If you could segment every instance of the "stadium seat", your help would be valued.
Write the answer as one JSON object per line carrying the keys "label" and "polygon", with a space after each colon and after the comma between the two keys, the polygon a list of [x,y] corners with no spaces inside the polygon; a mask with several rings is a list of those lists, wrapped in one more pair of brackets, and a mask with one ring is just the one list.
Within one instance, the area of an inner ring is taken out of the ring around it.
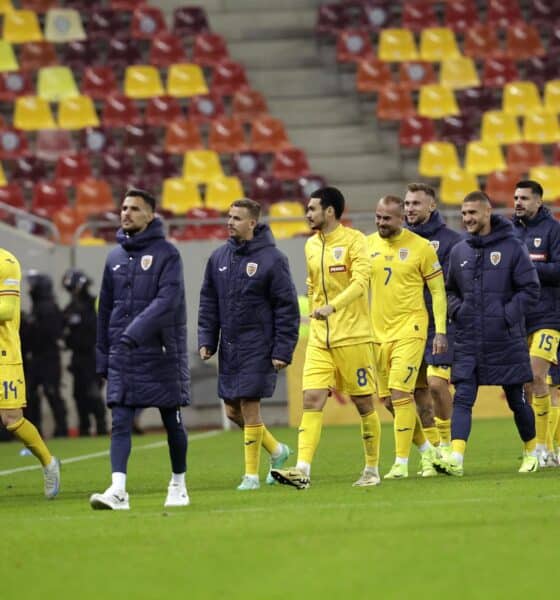
{"label": "stadium seat", "polygon": [[470,141],[477,138],[478,134],[478,122],[476,129],[471,116],[459,114],[455,116],[444,117],[441,121],[439,137],[440,140],[450,142],[458,146],[464,146]]}
{"label": "stadium seat", "polygon": [[495,28],[486,24],[479,24],[470,28],[465,31],[464,47],[463,49],[465,55],[475,59],[486,59],[500,56],[502,52],[499,39]]}
{"label": "stadium seat", "polygon": [[225,39],[220,34],[209,32],[201,32],[196,35],[194,39],[192,55],[192,61],[197,64],[203,67],[214,67],[219,63],[226,60],[231,60]]}
{"label": "stadium seat", "polygon": [[486,19],[487,23],[493,27],[498,28],[508,28],[523,20],[519,5],[516,0],[489,0],[488,5]]}
{"label": "stadium seat", "polygon": [[103,238],[95,237],[91,235],[87,231],[78,239],[78,245],[86,247],[103,246],[107,243]]}
{"label": "stadium seat", "polygon": [[239,90],[233,95],[232,102],[232,116],[244,123],[250,123],[255,119],[268,114],[268,108],[266,100],[262,93],[251,88],[247,87]]}
{"label": "stadium seat", "polygon": [[39,160],[52,162],[57,160],[60,156],[75,153],[76,149],[74,141],[70,132],[63,129],[49,129],[38,131],[36,136],[35,155]]}
{"label": "stadium seat", "polygon": [[38,42],[29,42],[22,45],[20,50],[19,61],[21,70],[30,71],[36,71],[43,67],[54,66],[58,65],[59,63],[55,48],[52,42],[44,41]]}
{"label": "stadium seat", "polygon": [[65,98],[75,97],[79,95],[79,91],[72,72],[69,67],[61,66],[42,67],[38,72],[37,85],[37,95],[45,100],[49,102],[57,102]]}
{"label": "stadium seat", "polygon": [[455,146],[448,142],[429,142],[421,145],[418,170],[419,174],[426,177],[441,177],[450,171],[459,169],[459,160]]}
{"label": "stadium seat", "polygon": [[158,137],[155,130],[151,127],[140,124],[131,124],[126,126],[124,133],[123,146],[126,151],[134,155],[138,155],[142,156],[146,153],[154,149],[158,146]]}
{"label": "stadium seat", "polygon": [[530,58],[536,56],[543,56],[545,51],[537,29],[532,25],[520,22],[510,26],[506,30],[506,37],[505,52],[507,56],[515,60],[521,60]]}
{"label": "stadium seat", "polygon": [[475,0],[450,0],[444,3],[444,25],[456,32],[466,32],[474,26],[480,21],[477,6]]}
{"label": "stadium seat", "polygon": [[265,115],[253,121],[251,129],[250,140],[250,146],[253,151],[260,152],[273,153],[291,146],[284,124],[281,120],[271,116]]}
{"label": "stadium seat", "polygon": [[64,186],[53,182],[39,181],[33,185],[32,199],[31,204],[31,210],[38,215],[49,218],[57,212],[69,206],[69,199]]}
{"label": "stadium seat", "polygon": [[9,72],[18,71],[19,66],[12,44],[4,40],[0,40],[0,72]]}
{"label": "stadium seat", "polygon": [[61,63],[68,67],[74,71],[82,71],[88,67],[100,64],[103,60],[103,57],[99,55],[99,51],[95,44],[87,40],[77,40],[61,45]]}
{"label": "stadium seat", "polygon": [[36,96],[21,96],[15,99],[13,121],[16,128],[23,130],[29,131],[55,128],[56,126],[49,104],[43,99]]}
{"label": "stadium seat", "polygon": [[51,9],[47,12],[45,22],[45,40],[59,44],[86,39],[86,35],[82,23],[79,12],[72,9]]}
{"label": "stadium seat", "polygon": [[145,99],[163,95],[164,89],[158,69],[150,65],[137,65],[127,67],[125,71],[124,92],[126,96],[136,99]]}
{"label": "stadium seat", "polygon": [[28,156],[30,153],[29,143],[25,132],[15,128],[3,126],[0,130],[0,160],[11,159]]}
{"label": "stadium seat", "polygon": [[334,37],[340,31],[350,27],[351,23],[349,8],[343,4],[329,3],[327,4],[321,4],[318,8],[317,13],[317,17],[315,25],[315,33],[319,38],[324,37]]}
{"label": "stadium seat", "polygon": [[232,174],[244,180],[251,180],[267,173],[267,162],[264,155],[253,151],[245,151],[236,153],[231,157],[230,168]]}
{"label": "stadium seat", "polygon": [[2,15],[15,10],[12,0],[0,0],[0,15]]}
{"label": "stadium seat", "polygon": [[276,152],[274,156],[271,171],[273,176],[282,181],[295,181],[304,176],[310,174],[311,170],[305,151],[299,148],[288,148]]}
{"label": "stadium seat", "polygon": [[484,63],[482,78],[482,84],[486,87],[497,88],[501,89],[508,83],[516,81],[520,78],[518,69],[516,63],[512,60],[508,58],[487,58]]}
{"label": "stadium seat", "polygon": [[95,100],[101,100],[112,94],[119,93],[119,86],[115,72],[108,66],[93,66],[85,69],[83,74],[81,88],[83,95],[89,96]]}
{"label": "stadium seat", "polygon": [[394,26],[395,18],[394,4],[389,0],[361,0],[355,7],[357,12],[356,17],[358,25],[362,28],[374,32],[378,32],[384,29]]}
{"label": "stadium seat", "polygon": [[402,7],[402,27],[415,32],[420,32],[427,28],[436,28],[440,26],[440,22],[436,13],[434,5],[426,2],[405,2]]}
{"label": "stadium seat", "polygon": [[108,181],[92,178],[90,177],[80,181],[76,187],[76,197],[75,206],[77,211],[84,216],[88,216],[108,211],[115,211],[115,203],[111,186]]}
{"label": "stadium seat", "polygon": [[446,59],[452,59],[459,58],[461,54],[456,41],[454,32],[448,28],[431,28],[423,29],[420,38],[420,59],[429,62],[439,62]]}
{"label": "stadium seat", "polygon": [[54,181],[66,187],[74,186],[81,181],[92,176],[92,169],[90,164],[88,155],[84,153],[76,153],[78,154],[65,155],[58,158],[55,168]]}
{"label": "stadium seat", "polygon": [[176,215],[183,215],[192,208],[202,207],[203,205],[199,189],[197,183],[185,181],[183,178],[168,178],[163,181],[163,185],[161,205],[162,208],[171,212]]}
{"label": "stadium seat", "polygon": [[554,79],[546,82],[544,90],[544,111],[556,114],[560,113],[560,79]]}
{"label": "stadium seat", "polygon": [[123,13],[114,10],[110,8],[101,6],[88,10],[88,18],[86,22],[87,38],[94,41],[99,40],[106,40],[121,39],[129,36],[129,23],[124,17]]}
{"label": "stadium seat", "polygon": [[225,175],[223,172],[219,157],[216,152],[209,150],[194,150],[186,153],[184,157],[183,168],[183,179],[197,183],[207,183],[214,180],[223,178]]}
{"label": "stadium seat", "polygon": [[494,142],[502,144],[512,144],[520,142],[522,138],[517,119],[514,114],[498,111],[488,111],[483,114],[481,130],[481,139],[485,142]]}
{"label": "stadium seat", "polygon": [[93,101],[90,97],[81,95],[76,97],[62,99],[59,104],[58,111],[58,123],[61,128],[72,130],[77,130],[89,127],[96,127],[100,124]]}
{"label": "stadium seat", "polygon": [[213,94],[224,96],[232,96],[239,90],[249,86],[249,82],[244,67],[240,63],[230,60],[224,60],[214,66],[212,75],[211,88]]}
{"label": "stadium seat", "polygon": [[119,94],[115,94],[108,97],[105,101],[103,108],[102,116],[101,120],[104,127],[124,127],[130,124],[138,124],[142,122],[142,118],[139,109],[132,99]]}
{"label": "stadium seat", "polygon": [[508,144],[506,151],[506,162],[509,170],[521,172],[526,172],[532,167],[547,163],[543,153],[542,145],[528,142],[518,142],[520,143]]}
{"label": "stadium seat", "polygon": [[188,210],[185,216],[188,219],[195,221],[202,221],[206,219],[220,219],[220,224],[190,224],[184,227],[178,228],[172,234],[175,239],[184,241],[195,240],[205,240],[218,239],[223,240],[228,238],[228,233],[222,216],[219,211],[206,207],[195,207]]}
{"label": "stadium seat", "polygon": [[138,7],[149,3],[147,0],[109,0],[109,4],[112,9],[119,11],[132,12]]}
{"label": "stadium seat", "polygon": [[170,121],[166,129],[164,143],[164,148],[168,153],[175,154],[183,154],[192,150],[204,149],[204,145],[201,136],[197,123],[189,119],[181,117]]}
{"label": "stadium seat", "polygon": [[536,180],[542,185],[544,193],[543,196],[543,200],[547,202],[557,200],[560,196],[560,166],[555,166],[544,165],[531,168],[529,172],[529,179]]}
{"label": "stadium seat", "polygon": [[477,175],[484,175],[499,170],[505,169],[506,165],[501,148],[496,142],[471,141],[466,145],[465,170],[469,173]]}
{"label": "stadium seat", "polygon": [[79,147],[83,150],[95,155],[108,151],[111,151],[118,148],[116,141],[113,134],[113,130],[102,127],[89,127],[79,131]]}
{"label": "stadium seat", "polygon": [[419,148],[423,143],[436,141],[438,137],[435,126],[434,120],[415,115],[401,120],[399,128],[399,145],[403,148]]}
{"label": "stadium seat", "polygon": [[418,104],[418,114],[429,118],[438,119],[446,116],[450,116],[459,114],[459,109],[453,91],[447,88],[437,84],[425,85],[420,88]]}
{"label": "stadium seat", "polygon": [[24,95],[34,95],[34,86],[31,76],[28,72],[20,71],[7,71],[5,72],[0,72],[0,101],[12,102],[18,97]]}
{"label": "stadium seat", "polygon": [[407,87],[399,84],[390,84],[381,89],[378,95],[376,109],[376,118],[383,121],[400,120],[413,116],[417,113],[413,103],[411,92]]}
{"label": "stadium seat", "polygon": [[242,151],[246,149],[248,145],[245,136],[244,130],[240,121],[232,117],[225,116],[211,121],[209,130],[208,145],[209,149],[219,153],[233,153]]}
{"label": "stadium seat", "polygon": [[505,113],[518,116],[542,111],[542,105],[539,92],[537,87],[534,83],[526,81],[518,81],[506,84],[503,91],[503,109]]}
{"label": "stadium seat", "polygon": [[382,60],[388,62],[414,61],[419,59],[418,53],[413,35],[411,31],[405,29],[391,28],[386,29],[382,29],[379,34],[378,53],[378,57]]}
{"label": "stadium seat", "polygon": [[162,32],[152,38],[149,54],[149,64],[162,69],[177,63],[187,63],[188,59],[181,39],[173,33],[167,32]]}
{"label": "stadium seat", "polygon": [[418,90],[424,85],[437,83],[437,79],[436,72],[432,63],[421,61],[404,61],[399,64],[399,72],[398,81],[400,85],[406,87],[411,90]]}
{"label": "stadium seat", "polygon": [[373,56],[359,60],[356,73],[356,88],[359,93],[376,93],[383,87],[388,84],[394,82],[389,63],[380,60]]}
{"label": "stadium seat", "polygon": [[327,182],[323,176],[313,173],[309,173],[308,175],[298,178],[297,183],[298,196],[305,200],[309,199],[315,191],[326,186]]}
{"label": "stadium seat", "polygon": [[340,63],[354,63],[373,55],[374,52],[372,43],[368,32],[360,29],[345,29],[337,32],[336,51],[336,60]]}
{"label": "stadium seat", "polygon": [[144,63],[142,50],[139,41],[126,38],[121,39],[117,38],[112,38],[109,42],[109,46],[107,54],[106,64],[110,65],[114,69],[124,70],[131,65],[140,64]]}
{"label": "stadium seat", "polygon": [[560,141],[560,128],[558,122],[558,116],[554,114],[546,113],[540,114],[529,114],[524,116],[523,133],[523,137],[524,141],[542,144],[550,144]]}
{"label": "stadium seat", "polygon": [[129,154],[123,150],[115,150],[103,153],[100,168],[100,172],[101,178],[108,180],[113,184],[120,185],[127,182],[134,174],[134,167],[133,162]]}
{"label": "stadium seat", "polygon": [[442,176],[440,184],[440,198],[443,203],[456,206],[461,205],[466,195],[471,192],[479,189],[478,181],[476,176],[461,169],[451,170]]}
{"label": "stadium seat", "polygon": [[543,88],[547,81],[555,79],[559,74],[558,57],[553,54],[549,54],[542,57],[532,57],[525,61],[524,66],[525,74],[524,79],[535,83],[539,88]]}
{"label": "stadium seat", "polygon": [[207,17],[204,8],[196,6],[186,6],[177,8],[173,12],[173,33],[181,37],[193,36],[198,33],[210,30]]}
{"label": "stadium seat", "polygon": [[468,57],[462,57],[454,59],[444,60],[441,65],[440,72],[440,84],[451,89],[462,89],[476,87],[480,87],[480,81],[474,60]]}
{"label": "stadium seat", "polygon": [[[6,204],[14,208],[22,210],[26,210],[26,204],[24,194],[21,186],[16,183],[7,183],[0,187],[0,204]],[[16,220],[13,215],[12,215],[7,211],[0,209],[0,221],[1,221],[11,224],[15,224]]]}
{"label": "stadium seat", "polygon": [[254,199],[264,205],[268,205],[273,202],[281,200],[284,196],[282,182],[271,175],[262,175],[252,180],[250,184],[249,194],[250,198]]}
{"label": "stadium seat", "polygon": [[208,87],[205,80],[203,71],[199,65],[184,63],[186,64],[175,64],[170,67],[168,71],[167,88],[167,93],[172,96],[177,97],[188,97],[208,94]]}
{"label": "stadium seat", "polygon": [[216,209],[222,212],[227,212],[233,202],[242,198],[245,196],[241,181],[236,177],[233,176],[229,177],[225,177],[209,182],[206,188],[205,201],[205,207]]}
{"label": "stadium seat", "polygon": [[516,183],[522,178],[522,172],[510,169],[511,170],[500,170],[492,172],[487,175],[486,182],[484,190],[491,199],[492,203],[511,206],[514,191]]}
{"label": "stadium seat", "polygon": [[[271,204],[269,208],[270,226],[273,234],[276,239],[289,239],[296,236],[309,234],[309,230],[305,218],[305,210],[301,203],[294,201],[281,201]],[[298,220],[290,221],[273,221],[278,218],[295,218]]]}
{"label": "stadium seat", "polygon": [[560,4],[552,2],[548,0],[533,0],[529,3],[530,9],[530,17],[529,22],[539,28],[546,28],[560,19]]}
{"label": "stadium seat", "polygon": [[21,156],[14,161],[11,166],[10,181],[16,182],[25,187],[30,188],[34,186],[36,182],[47,179],[47,171],[46,164],[42,161],[33,156],[29,155],[27,156]]}
{"label": "stadium seat", "polygon": [[161,9],[155,6],[143,5],[135,8],[132,17],[130,33],[132,38],[144,40],[151,40],[154,36],[167,31],[167,27],[164,15]]}
{"label": "stadium seat", "polygon": [[3,19],[3,32],[2,39],[10,43],[19,44],[27,42],[41,41],[44,39],[37,13],[27,10],[15,10],[12,12],[5,13]]}
{"label": "stadium seat", "polygon": [[67,206],[53,212],[50,216],[53,223],[55,225],[59,235],[58,243],[64,245],[72,245],[77,228],[85,221],[84,217],[78,213],[74,207]]}
{"label": "stadium seat", "polygon": [[457,92],[456,96],[461,113],[472,118],[478,118],[484,112],[498,108],[499,102],[494,95],[493,90],[481,87],[477,88],[471,88],[463,90]]}
{"label": "stadium seat", "polygon": [[148,126],[153,127],[164,127],[174,120],[183,117],[183,113],[179,102],[177,99],[170,96],[158,96],[148,100],[145,113],[145,121]]}
{"label": "stadium seat", "polygon": [[224,116],[226,114],[224,102],[221,96],[214,94],[209,94],[205,95],[199,95],[191,97],[189,100],[188,114],[190,119],[198,123],[208,123],[217,118]]}
{"label": "stadium seat", "polygon": [[148,179],[153,181],[155,186],[159,187],[163,179],[180,176],[180,169],[177,165],[172,155],[158,148],[153,148],[145,153],[143,163],[141,166],[141,174]]}

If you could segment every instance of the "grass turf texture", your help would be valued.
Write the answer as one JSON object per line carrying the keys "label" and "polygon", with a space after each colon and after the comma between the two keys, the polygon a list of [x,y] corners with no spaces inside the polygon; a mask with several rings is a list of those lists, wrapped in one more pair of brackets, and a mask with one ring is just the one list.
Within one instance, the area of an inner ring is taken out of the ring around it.
{"label": "grass turf texture", "polygon": [[[363,464],[358,427],[325,427],[314,465],[311,489],[302,491],[283,486],[265,486],[266,456],[261,457],[261,490],[243,493],[234,490],[242,475],[242,439],[239,431],[203,438],[193,434],[189,452],[189,490],[192,506],[180,509],[163,509],[169,470],[166,445],[138,451],[143,446],[165,440],[160,434],[135,438],[129,469],[130,512],[92,512],[87,501],[90,493],[105,490],[109,481],[108,456],[64,464],[62,493],[54,502],[42,498],[42,476],[38,470],[0,476],[0,564],[2,597],[7,599],[48,598],[114,598],[149,599],[179,594],[189,598],[285,599],[290,598],[416,598],[540,598],[555,592],[558,526],[560,514],[560,469],[549,469],[530,475],[518,475],[521,450],[511,420],[475,421],[467,455],[465,477],[458,479],[442,476],[426,480],[416,476],[417,454],[414,450],[407,481],[383,482],[380,487],[360,489],[351,487]],[[51,440],[51,448],[62,460],[108,449],[108,439]],[[0,471],[34,464],[33,457],[20,457],[18,443],[0,444]],[[392,431],[384,426],[381,473],[388,471],[393,457]],[[296,430],[278,429],[273,432],[295,448]]]}

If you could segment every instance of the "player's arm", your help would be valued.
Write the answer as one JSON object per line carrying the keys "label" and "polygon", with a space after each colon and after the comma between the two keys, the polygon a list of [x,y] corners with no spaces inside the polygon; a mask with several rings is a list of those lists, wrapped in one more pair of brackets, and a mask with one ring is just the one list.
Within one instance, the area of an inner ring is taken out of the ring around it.
{"label": "player's arm", "polygon": [[17,299],[19,296],[19,292],[17,295],[13,294],[6,294],[5,288],[0,291],[0,322],[4,322],[12,320],[15,317],[17,309]]}
{"label": "player's arm", "polygon": [[210,257],[206,265],[204,277],[200,293],[198,320],[198,346],[200,355],[203,360],[207,360],[216,352],[218,344],[220,331],[219,310],[219,303],[218,294],[215,286],[213,274],[213,257]]}
{"label": "player's arm", "polygon": [[109,343],[109,324],[110,316],[113,305],[113,287],[112,272],[107,262],[104,270],[98,302],[97,326],[96,339],[96,372],[104,377],[107,377],[108,367]]}
{"label": "player's arm", "polygon": [[21,276],[21,272],[18,264],[12,259],[5,258],[0,266],[0,322],[5,322],[14,319],[18,310],[18,301],[20,296]]}
{"label": "player's arm", "polygon": [[552,286],[556,286],[560,285],[560,227],[555,226],[551,233],[550,242],[548,250],[548,261],[533,261],[537,271],[540,283],[543,285]]}
{"label": "player's arm", "polygon": [[336,311],[346,306],[363,295],[368,293],[371,268],[367,250],[367,244],[365,236],[359,235],[349,247],[349,252],[351,267],[351,273],[350,284],[339,294],[329,301],[329,305]]}
{"label": "player's arm", "polygon": [[436,334],[446,334],[447,312],[447,299],[445,289],[445,285],[442,268],[436,253],[434,249],[429,243],[423,248],[420,267],[422,276],[427,286],[432,297],[433,312]]}
{"label": "player's arm", "polygon": [[456,270],[456,260],[454,257],[454,247],[450,254],[448,271],[446,276],[445,285],[447,296],[447,309],[449,318],[454,319],[462,303],[462,295],[456,277],[455,268]]}
{"label": "player's arm", "polygon": [[524,244],[519,243],[516,248],[516,252],[517,256],[514,256],[512,262],[513,267],[512,280],[514,293],[510,300],[506,303],[504,309],[506,322],[511,326],[520,321],[528,311],[529,311],[538,303],[540,296],[540,287],[538,275],[535,267]]}

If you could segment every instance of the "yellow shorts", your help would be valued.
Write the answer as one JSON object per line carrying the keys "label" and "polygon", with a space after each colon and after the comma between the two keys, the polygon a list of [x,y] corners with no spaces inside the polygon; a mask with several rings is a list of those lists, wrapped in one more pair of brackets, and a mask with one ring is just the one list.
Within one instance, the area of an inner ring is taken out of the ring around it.
{"label": "yellow shorts", "polygon": [[0,409],[11,409],[22,408],[26,406],[26,391],[23,367],[20,363],[15,365],[0,365]]}
{"label": "yellow shorts", "polygon": [[326,349],[308,345],[304,365],[302,386],[303,390],[335,388],[340,391],[353,396],[363,396],[373,394],[375,389],[373,371],[373,352],[371,343],[364,343],[360,344]]}
{"label": "yellow shorts", "polygon": [[411,393],[415,390],[418,374],[422,363],[426,341],[422,339],[411,338],[379,344],[374,343],[374,361],[378,396],[382,398],[390,396],[390,390],[394,389]]}
{"label": "yellow shorts", "polygon": [[437,377],[449,382],[451,377],[451,366],[443,366],[427,365],[424,361],[419,370],[415,389],[428,388],[428,379],[431,377]]}
{"label": "yellow shorts", "polygon": [[533,357],[538,357],[542,358],[548,362],[555,365],[557,364],[557,356],[560,339],[560,332],[552,329],[541,329],[534,332],[528,336],[529,354]]}

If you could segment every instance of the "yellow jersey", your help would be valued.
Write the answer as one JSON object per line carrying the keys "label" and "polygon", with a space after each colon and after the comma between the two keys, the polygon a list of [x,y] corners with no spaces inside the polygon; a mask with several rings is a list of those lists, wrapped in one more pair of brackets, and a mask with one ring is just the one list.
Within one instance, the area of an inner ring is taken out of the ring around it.
{"label": "yellow jersey", "polygon": [[309,345],[325,348],[340,347],[372,341],[371,323],[369,316],[368,290],[370,268],[368,259],[366,237],[361,232],[340,224],[329,234],[317,233],[307,240],[305,248],[307,271],[307,282],[310,314],[314,310],[328,304],[334,307],[335,311],[325,320],[310,319]]}
{"label": "yellow jersey", "polygon": [[435,250],[428,240],[406,229],[402,229],[400,233],[390,238],[382,238],[377,232],[367,237],[368,249],[371,266],[371,314],[374,343],[389,342],[407,338],[427,339],[428,315],[424,299],[424,284],[433,278],[439,277],[443,278],[442,269]]}
{"label": "yellow jersey", "polygon": [[21,270],[18,260],[9,252],[0,248],[0,365],[22,364],[22,360],[19,330],[20,324],[20,304]]}

